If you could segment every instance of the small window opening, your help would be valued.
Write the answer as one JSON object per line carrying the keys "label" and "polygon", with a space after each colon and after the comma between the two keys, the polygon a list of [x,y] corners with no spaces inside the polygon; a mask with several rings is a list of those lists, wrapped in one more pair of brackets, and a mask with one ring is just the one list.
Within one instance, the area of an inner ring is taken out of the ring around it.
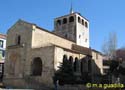
{"label": "small window opening", "polygon": [[85,23],[85,27],[87,28],[88,27],[88,23],[86,21]]}
{"label": "small window opening", "polygon": [[82,18],[82,25],[84,25],[84,20]]}
{"label": "small window opening", "polygon": [[61,25],[61,20],[57,20],[57,25]]}
{"label": "small window opening", "polygon": [[67,19],[65,17],[63,20],[63,24],[66,24],[67,23]]}
{"label": "small window opening", "polygon": [[85,39],[85,42],[89,41],[87,40],[89,39]]}
{"label": "small window opening", "polygon": [[19,36],[21,35],[17,36],[16,40],[16,44],[19,45],[21,44],[21,36]]}
{"label": "small window opening", "polygon": [[81,20],[79,16],[78,18],[78,22],[81,23]]}
{"label": "small window opening", "polygon": [[74,17],[72,15],[69,19],[69,22],[74,22]]}

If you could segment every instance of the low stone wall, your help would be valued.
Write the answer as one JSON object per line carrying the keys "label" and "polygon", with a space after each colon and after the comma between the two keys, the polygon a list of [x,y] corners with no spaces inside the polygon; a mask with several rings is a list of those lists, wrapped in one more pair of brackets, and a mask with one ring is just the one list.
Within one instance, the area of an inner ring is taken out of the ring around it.
{"label": "low stone wall", "polygon": [[58,90],[89,90],[83,85],[65,85],[63,86],[58,86]]}

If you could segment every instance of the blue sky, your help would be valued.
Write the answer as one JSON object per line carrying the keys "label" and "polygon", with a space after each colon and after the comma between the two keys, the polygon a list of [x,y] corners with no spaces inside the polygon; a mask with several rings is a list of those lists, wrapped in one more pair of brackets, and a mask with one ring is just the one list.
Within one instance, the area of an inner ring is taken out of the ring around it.
{"label": "blue sky", "polygon": [[[125,34],[125,0],[72,0],[73,1],[73,5],[74,11],[79,12],[90,21],[90,45],[91,47],[100,51],[101,51],[102,45],[109,35],[110,32],[116,32],[117,34],[118,48],[125,46],[125,38],[124,40]],[[0,33],[4,33],[5,34],[10,27],[19,19],[22,19],[26,21],[34,23],[42,27],[51,31],[54,27],[53,19],[59,16],[62,16],[66,14],[69,14],[70,4],[71,4],[71,0],[2,0],[0,2]]]}

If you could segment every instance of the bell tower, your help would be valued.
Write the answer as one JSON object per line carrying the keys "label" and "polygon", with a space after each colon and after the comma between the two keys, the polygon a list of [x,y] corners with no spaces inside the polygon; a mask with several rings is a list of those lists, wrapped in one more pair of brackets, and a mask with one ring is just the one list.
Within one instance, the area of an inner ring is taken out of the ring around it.
{"label": "bell tower", "polygon": [[65,38],[73,41],[78,45],[89,48],[89,22],[86,18],[82,17],[80,13],[76,13],[76,11],[74,14],[73,10],[70,10],[70,14],[69,15],[65,15],[57,18],[55,18],[54,23],[54,33],[55,33]]}

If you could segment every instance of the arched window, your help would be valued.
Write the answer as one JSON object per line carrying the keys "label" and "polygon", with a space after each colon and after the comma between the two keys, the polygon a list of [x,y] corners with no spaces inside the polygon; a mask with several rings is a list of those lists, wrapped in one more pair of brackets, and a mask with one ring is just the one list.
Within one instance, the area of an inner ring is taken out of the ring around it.
{"label": "arched window", "polygon": [[70,17],[69,18],[69,22],[74,22],[74,17],[72,16]]}
{"label": "arched window", "polygon": [[81,59],[81,71],[82,75],[84,72],[88,72],[88,62],[87,64],[88,60],[87,62],[86,57],[85,57]]}
{"label": "arched window", "polygon": [[84,20],[82,18],[82,25],[84,25]]}
{"label": "arched window", "polygon": [[78,22],[81,23],[81,20],[79,16],[78,18]]}
{"label": "arched window", "polygon": [[81,72],[83,75],[84,71],[84,62],[85,64],[84,59],[82,59],[81,62]]}
{"label": "arched window", "polygon": [[78,64],[78,58],[76,56],[74,64],[74,70],[75,72],[78,71],[78,68],[79,64],[78,66],[79,62]]}
{"label": "arched window", "polygon": [[61,25],[61,20],[57,20],[57,25]]}
{"label": "arched window", "polygon": [[87,28],[88,27],[88,23],[86,21],[85,23],[85,27]]}
{"label": "arched window", "polygon": [[86,38],[85,41],[86,42],[89,40]]}
{"label": "arched window", "polygon": [[16,44],[19,45],[21,44],[21,36],[19,34],[16,38]]}
{"label": "arched window", "polygon": [[63,55],[63,62],[67,61],[67,55]]}
{"label": "arched window", "polygon": [[35,76],[41,76],[42,74],[42,61],[38,56],[36,59],[35,57],[32,63],[32,75]]}
{"label": "arched window", "polygon": [[73,67],[73,57],[71,55],[69,58],[69,61],[72,65]]}
{"label": "arched window", "polygon": [[63,20],[63,24],[66,24],[67,22],[67,18],[64,18]]}

